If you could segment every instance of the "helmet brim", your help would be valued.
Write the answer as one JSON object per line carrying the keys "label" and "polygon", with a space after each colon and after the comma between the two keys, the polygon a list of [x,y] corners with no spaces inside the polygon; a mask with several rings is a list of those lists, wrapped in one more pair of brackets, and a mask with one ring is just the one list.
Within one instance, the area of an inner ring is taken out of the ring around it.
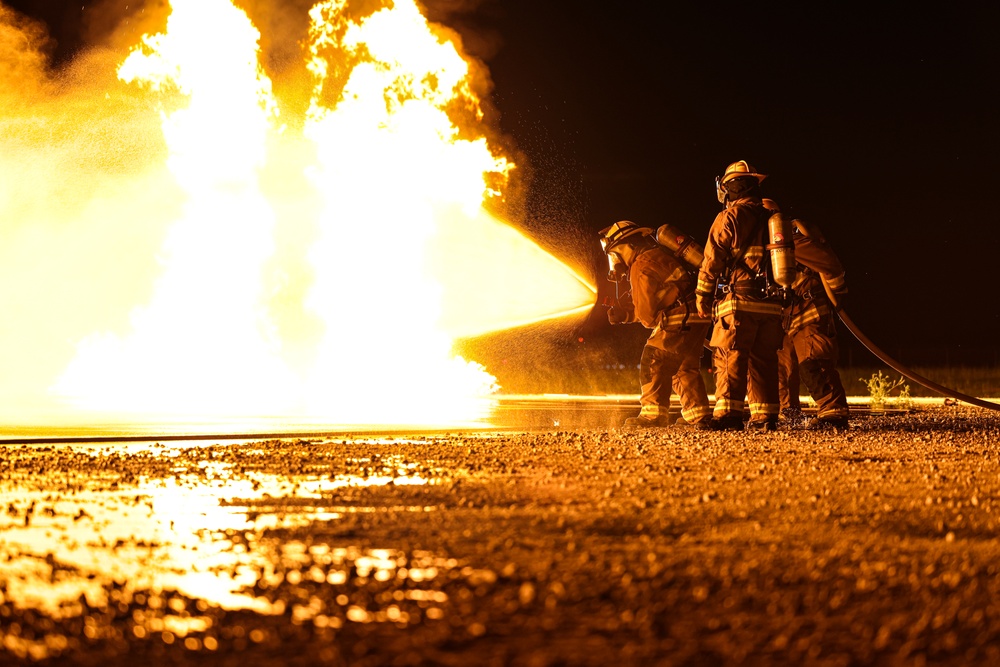
{"label": "helmet brim", "polygon": [[[629,241],[629,239],[635,240],[635,236],[650,236],[656,233],[652,229],[644,227],[637,227],[628,231],[617,237],[603,248],[605,252],[609,252],[616,247]],[[602,239],[603,241],[607,239]]]}
{"label": "helmet brim", "polygon": [[723,185],[732,180],[744,177],[752,177],[757,179],[758,183],[760,183],[767,178],[768,175],[754,172],[733,172],[721,178],[723,179],[719,182]]}
{"label": "helmet brim", "polygon": [[[602,249],[607,253],[613,248],[638,234],[649,235],[654,233],[650,228],[636,226],[629,221],[621,221],[600,231]],[[628,222],[629,227],[623,227],[612,233],[617,226]]]}

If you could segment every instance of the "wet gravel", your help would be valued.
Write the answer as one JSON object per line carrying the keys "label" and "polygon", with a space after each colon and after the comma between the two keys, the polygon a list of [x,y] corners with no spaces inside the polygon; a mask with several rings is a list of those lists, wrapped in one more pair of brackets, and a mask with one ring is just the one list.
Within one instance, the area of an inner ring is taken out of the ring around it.
{"label": "wet gravel", "polygon": [[[943,405],[897,416],[857,418],[847,432],[705,433],[680,428],[644,431],[593,428],[375,437],[368,435],[252,442],[133,445],[0,445],[0,664],[73,665],[788,665],[1000,665],[1000,417],[976,408]],[[230,586],[224,595],[211,588],[220,580]]]}

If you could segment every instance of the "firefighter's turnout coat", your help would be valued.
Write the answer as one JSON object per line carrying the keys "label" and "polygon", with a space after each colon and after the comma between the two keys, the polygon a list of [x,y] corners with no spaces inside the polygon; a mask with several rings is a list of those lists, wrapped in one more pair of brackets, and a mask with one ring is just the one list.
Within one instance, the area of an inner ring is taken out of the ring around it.
{"label": "firefighter's turnout coat", "polygon": [[810,394],[817,403],[817,417],[847,417],[849,413],[845,391],[836,368],[839,352],[836,334],[836,317],[823,285],[824,280],[835,295],[845,295],[847,290],[844,267],[817,226],[795,219],[793,236],[797,269],[796,279],[792,286],[793,296],[784,313],[785,342],[779,354],[781,376],[785,381],[781,389],[781,408],[799,408],[799,388],[795,378],[800,376]]}
{"label": "firefighter's turnout coat", "polygon": [[751,196],[732,201],[716,217],[709,232],[697,285],[698,294],[714,296],[719,288],[723,294],[713,307],[714,326],[711,341],[713,349],[716,383],[714,416],[718,419],[742,417],[749,388],[751,397],[749,408],[751,421],[776,419],[779,411],[777,350],[783,345],[781,298],[767,294],[763,277],[767,270],[766,244],[768,211],[760,198]]}
{"label": "firefighter's turnout coat", "polygon": [[684,419],[691,424],[710,418],[709,401],[699,363],[710,324],[709,319],[698,316],[694,301],[694,279],[676,257],[663,246],[656,245],[639,251],[629,268],[632,308],[629,321],[637,321],[651,331],[644,348],[640,365],[641,393],[641,416],[653,419],[667,416],[672,388],[678,393]]}

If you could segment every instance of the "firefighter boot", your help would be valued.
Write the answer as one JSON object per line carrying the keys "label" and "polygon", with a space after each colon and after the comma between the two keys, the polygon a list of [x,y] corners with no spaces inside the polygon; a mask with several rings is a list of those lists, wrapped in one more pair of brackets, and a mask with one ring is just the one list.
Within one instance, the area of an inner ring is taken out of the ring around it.
{"label": "firefighter boot", "polygon": [[710,423],[711,430],[718,431],[741,431],[745,428],[742,416],[729,414],[723,417],[713,418]]}
{"label": "firefighter boot", "polygon": [[805,430],[816,431],[827,430],[836,432],[846,430],[849,428],[848,418],[843,416],[838,416],[834,417],[817,417],[806,421],[803,427]]}
{"label": "firefighter boot", "polygon": [[672,421],[666,416],[649,417],[640,415],[639,416],[627,418],[624,423],[624,427],[629,428],[654,428],[669,427]]}
{"label": "firefighter boot", "polygon": [[674,422],[673,426],[686,429],[701,430],[712,430],[712,417],[705,417],[693,422],[689,422],[685,418],[681,417]]}
{"label": "firefighter boot", "polygon": [[759,419],[752,419],[747,423],[746,428],[749,431],[773,431],[777,430],[777,417],[766,417]]}

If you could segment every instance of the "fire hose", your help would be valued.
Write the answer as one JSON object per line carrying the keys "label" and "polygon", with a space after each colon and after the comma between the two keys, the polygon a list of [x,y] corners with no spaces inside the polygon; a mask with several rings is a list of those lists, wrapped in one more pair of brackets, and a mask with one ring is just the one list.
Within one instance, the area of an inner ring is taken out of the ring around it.
{"label": "fire hose", "polygon": [[854,336],[860,342],[874,355],[897,372],[911,380],[927,388],[954,399],[987,409],[1000,411],[1000,404],[967,395],[936,383],[912,371],[888,355],[876,345],[857,327],[838,302],[832,290],[824,278],[823,285],[829,299],[841,321]]}

